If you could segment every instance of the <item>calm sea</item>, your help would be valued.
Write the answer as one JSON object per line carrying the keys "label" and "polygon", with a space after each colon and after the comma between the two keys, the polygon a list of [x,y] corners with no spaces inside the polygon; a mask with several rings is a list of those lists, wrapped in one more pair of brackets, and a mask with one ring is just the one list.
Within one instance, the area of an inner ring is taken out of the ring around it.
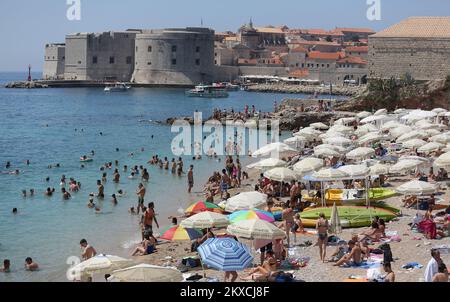
{"label": "calm sea", "polygon": [[[22,90],[0,88],[0,171],[6,171],[5,162],[10,161],[13,169],[24,171],[19,176],[0,174],[0,261],[6,258],[11,260],[13,271],[9,274],[0,274],[0,281],[66,281],[65,273],[69,266],[66,262],[69,256],[80,256],[79,240],[85,238],[100,252],[128,257],[129,248],[139,241],[138,217],[127,214],[128,208],[136,205],[135,190],[140,180],[129,180],[122,171],[120,184],[113,184],[110,178],[105,186],[106,198],[100,205],[103,214],[96,214],[86,206],[89,193],[97,191],[96,180],[101,178],[100,166],[106,162],[119,161],[119,166],[146,165],[151,175],[146,201],[154,201],[161,225],[169,225],[168,216],[202,198],[199,194],[186,194],[186,177],[179,178],[157,168],[145,164],[153,154],[172,158],[171,142],[175,134],[170,133],[170,126],[154,123],[169,117],[192,115],[196,109],[208,117],[214,108],[242,110],[245,104],[254,105],[262,111],[271,111],[275,100],[280,100],[287,95],[232,92],[230,98],[213,100],[184,97],[184,89],[154,89],[136,88],[126,93],[105,94],[101,88],[51,89]],[[192,163],[195,167],[195,192],[199,192],[211,171],[221,169],[224,164],[210,159],[194,161],[189,157],[184,157],[185,167]],[[68,178],[73,177],[82,184],[82,191],[72,194],[71,201],[63,201],[60,192],[60,178],[63,174]],[[41,271],[29,273],[23,270],[24,259],[29,256],[41,265]],[[15,73],[0,73],[0,87],[9,81],[26,79],[26,75]],[[94,162],[87,164],[85,169],[80,169],[79,156],[89,154],[91,150],[95,150]],[[120,189],[125,190],[126,196],[120,198],[117,207],[111,204],[110,195]],[[57,192],[50,199],[43,194],[47,187],[55,187]],[[35,196],[23,198],[21,192],[25,190],[35,189]],[[60,168],[47,169],[48,165],[60,163]],[[18,215],[12,215],[12,208],[18,208]],[[28,167],[25,163],[27,159],[32,162]],[[113,174],[108,169],[108,178]],[[45,177],[51,177],[47,183]]]}

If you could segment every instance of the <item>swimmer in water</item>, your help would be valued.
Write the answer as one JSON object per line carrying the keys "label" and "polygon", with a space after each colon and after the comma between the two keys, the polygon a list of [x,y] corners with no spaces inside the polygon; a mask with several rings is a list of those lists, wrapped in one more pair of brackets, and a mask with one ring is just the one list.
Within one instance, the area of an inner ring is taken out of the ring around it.
{"label": "swimmer in water", "polygon": [[96,206],[94,202],[94,200],[91,196],[91,198],[89,198],[89,200],[87,204],[87,207],[92,209],[93,208]]}
{"label": "swimmer in water", "polygon": [[117,196],[121,197],[125,195],[125,194],[122,189],[119,189],[117,193]]}
{"label": "swimmer in water", "polygon": [[26,190],[22,190],[22,195],[25,199],[27,197],[27,193]]}
{"label": "swimmer in water", "polygon": [[50,181],[50,177],[46,177],[45,181],[48,182]]}
{"label": "swimmer in water", "polygon": [[9,161],[6,163],[6,167],[7,169],[11,167],[11,165]]}
{"label": "swimmer in water", "polygon": [[30,193],[29,191],[30,196],[34,196],[35,189],[34,191],[34,189],[30,189]]}
{"label": "swimmer in water", "polygon": [[130,214],[135,215],[137,214],[134,207],[130,207],[130,209],[128,211]]}
{"label": "swimmer in water", "polygon": [[17,214],[18,212],[17,208],[13,208],[12,212],[13,214]]}
{"label": "swimmer in water", "polygon": [[91,155],[94,156],[95,155],[95,151],[93,150],[91,150]]}
{"label": "swimmer in water", "polygon": [[115,194],[112,194],[112,200],[111,200],[113,204],[113,205],[117,205],[118,203],[117,199]]}
{"label": "swimmer in water", "polygon": [[119,148],[116,148],[116,152],[119,152]]}

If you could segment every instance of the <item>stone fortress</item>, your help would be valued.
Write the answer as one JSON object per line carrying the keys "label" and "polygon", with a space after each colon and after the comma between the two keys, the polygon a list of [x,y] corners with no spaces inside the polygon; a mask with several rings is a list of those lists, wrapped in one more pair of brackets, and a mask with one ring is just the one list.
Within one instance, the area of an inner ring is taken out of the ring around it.
{"label": "stone fortress", "polygon": [[152,30],[130,29],[122,32],[80,33],[66,35],[65,44],[46,44],[43,80],[59,80],[75,82],[101,83],[111,81],[129,82],[136,85],[161,86],[191,86],[195,84],[237,80],[241,78],[262,83],[267,82],[267,76],[276,77],[291,84],[306,83],[344,85],[364,84],[372,78],[399,78],[407,74],[418,80],[427,80],[446,77],[450,74],[450,17],[412,17],[378,33],[370,29],[358,28],[336,28],[331,30],[315,29],[291,29],[286,26],[276,27],[255,27],[252,21],[240,27],[237,32],[216,32],[212,29],[199,27],[156,29]]}
{"label": "stone fortress", "polygon": [[438,79],[443,79],[450,75],[450,17],[411,17],[380,32],[369,37],[369,78],[381,78],[388,79],[392,77],[398,78],[408,74],[415,80],[424,81]]}

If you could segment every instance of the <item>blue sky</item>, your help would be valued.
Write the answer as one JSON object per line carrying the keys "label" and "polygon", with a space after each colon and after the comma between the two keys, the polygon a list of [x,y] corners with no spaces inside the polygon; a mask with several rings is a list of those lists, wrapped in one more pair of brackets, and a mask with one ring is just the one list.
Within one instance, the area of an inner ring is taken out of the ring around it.
{"label": "blue sky", "polygon": [[115,30],[123,30],[129,28],[153,28],[199,26],[202,18],[204,25],[219,31],[230,30],[235,31],[252,16],[255,25],[287,25],[292,28],[320,28],[329,29],[337,27],[369,27],[378,31],[410,16],[437,16],[450,14],[450,0],[381,0],[382,10],[382,21],[369,21],[366,17],[367,5],[365,0],[228,0],[224,1],[206,0],[166,0],[162,1],[148,0],[81,0],[81,21],[69,21],[66,17],[67,5],[66,0],[0,0],[0,34],[2,41],[0,45],[0,71],[24,71],[29,63],[36,72],[42,70],[44,46],[47,42],[64,42],[64,34],[76,32],[89,32]]}

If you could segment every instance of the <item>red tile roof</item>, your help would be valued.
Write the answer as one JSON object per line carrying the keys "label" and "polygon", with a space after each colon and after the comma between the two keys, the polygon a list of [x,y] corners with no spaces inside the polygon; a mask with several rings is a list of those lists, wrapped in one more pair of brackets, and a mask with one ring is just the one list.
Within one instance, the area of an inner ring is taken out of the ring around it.
{"label": "red tile roof", "polygon": [[257,59],[249,59],[239,58],[238,60],[238,64],[247,64],[256,65],[257,63]]}
{"label": "red tile roof", "polygon": [[363,58],[354,56],[350,56],[341,59],[337,61],[337,63],[350,64],[354,64],[365,65],[368,63]]}
{"label": "red tile roof", "polygon": [[335,31],[343,32],[358,33],[363,33],[372,34],[376,32],[371,29],[367,28],[336,28]]}
{"label": "red tile roof", "polygon": [[332,53],[328,53],[317,51],[312,51],[308,54],[308,58],[311,59],[327,60],[331,60],[335,61],[340,59],[344,55],[340,52]]}
{"label": "red tile roof", "polygon": [[300,46],[293,48],[291,51],[291,53],[306,53],[309,51],[306,48]]}

